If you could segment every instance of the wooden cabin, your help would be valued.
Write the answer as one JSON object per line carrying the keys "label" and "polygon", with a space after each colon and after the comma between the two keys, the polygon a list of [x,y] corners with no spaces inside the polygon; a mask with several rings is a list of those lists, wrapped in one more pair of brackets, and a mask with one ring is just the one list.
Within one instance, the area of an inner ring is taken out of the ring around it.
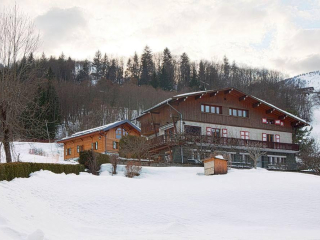
{"label": "wooden cabin", "polygon": [[[234,88],[226,88],[226,89],[202,91],[177,95],[166,100],[143,112],[137,119],[141,124],[141,135],[146,136],[152,144],[151,152],[166,159],[170,158],[172,162],[186,163],[190,160],[200,160],[204,159],[195,148],[200,145],[204,146],[215,145],[216,149],[207,149],[209,156],[213,150],[222,150],[228,152],[232,161],[232,165],[237,165],[245,167],[250,167],[251,162],[247,150],[248,146],[259,146],[268,154],[259,159],[258,166],[268,168],[275,166],[282,166],[288,169],[295,169],[296,166],[295,155],[299,150],[299,145],[293,143],[293,134],[297,129],[309,125],[306,121],[275,106],[254,96],[249,95],[241,91]],[[181,144],[181,142],[190,143],[195,143],[193,148]]]}
{"label": "wooden cabin", "polygon": [[122,120],[124,121],[119,121],[102,126],[90,129],[72,134],[70,137],[66,137],[57,142],[64,144],[64,160],[78,158],[80,151],[93,149],[91,150],[101,153],[119,153],[119,142],[122,137],[128,135],[133,135],[140,136],[140,129],[134,124],[127,120]]}

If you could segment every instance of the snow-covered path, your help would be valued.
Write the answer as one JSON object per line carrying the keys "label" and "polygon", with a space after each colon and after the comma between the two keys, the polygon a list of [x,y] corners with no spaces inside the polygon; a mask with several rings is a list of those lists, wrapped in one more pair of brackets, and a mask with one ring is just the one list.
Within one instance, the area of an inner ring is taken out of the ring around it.
{"label": "snow-covered path", "polygon": [[182,168],[178,167],[164,168],[145,167],[141,176],[135,179],[124,178],[122,171],[116,176],[110,176],[106,170],[108,166],[104,165],[104,172],[99,176],[93,176],[89,174],[75,175],[54,174],[47,171],[36,172],[28,179],[16,179],[10,182],[0,182],[0,239],[69,239],[232,239],[320,239],[320,177],[311,175],[295,173],[270,172],[263,169],[253,170],[232,170],[227,175],[211,176],[202,175],[203,168]]}

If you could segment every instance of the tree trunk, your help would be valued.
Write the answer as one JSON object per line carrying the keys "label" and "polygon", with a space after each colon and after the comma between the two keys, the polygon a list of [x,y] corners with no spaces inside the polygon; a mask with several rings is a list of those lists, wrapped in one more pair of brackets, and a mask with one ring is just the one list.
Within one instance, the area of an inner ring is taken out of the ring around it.
{"label": "tree trunk", "polygon": [[[9,138],[9,134],[4,133],[4,138],[2,142],[3,144],[6,157],[6,162],[8,163],[12,162],[11,150]],[[8,130],[4,131],[7,132],[8,132]]]}
{"label": "tree trunk", "polygon": [[3,139],[2,141],[6,157],[6,162],[8,163],[12,162],[11,150],[10,143],[10,131],[7,125],[7,121],[6,123],[7,117],[6,110],[2,109],[1,114],[2,126],[1,126],[3,130]]}

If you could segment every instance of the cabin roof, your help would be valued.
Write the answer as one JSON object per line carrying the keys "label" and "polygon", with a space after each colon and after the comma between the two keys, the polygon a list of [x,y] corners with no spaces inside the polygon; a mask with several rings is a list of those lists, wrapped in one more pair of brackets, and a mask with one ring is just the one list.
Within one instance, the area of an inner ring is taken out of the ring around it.
{"label": "cabin roof", "polygon": [[176,100],[183,98],[187,98],[193,96],[193,97],[212,93],[216,93],[226,91],[235,91],[240,94],[247,97],[257,101],[259,103],[265,105],[278,111],[287,116],[292,118],[299,122],[303,125],[309,125],[306,121],[292,114],[273,105],[263,100],[251,95],[246,94],[241,91],[236,89],[237,88],[226,88],[224,89],[214,90],[210,90],[194,92],[176,95],[163,101],[148,109],[142,112],[142,114],[135,119],[137,119],[141,118],[141,117],[150,112],[150,111],[160,107],[167,103],[170,103]]}
{"label": "cabin roof", "polygon": [[123,121],[118,121],[94,128],[89,129],[82,131],[77,132],[68,137],[63,138],[59,141],[57,142],[62,142],[66,140],[72,139],[81,136],[86,135],[97,132],[104,132],[119,126],[127,123],[139,132],[141,132],[140,128],[135,125],[128,120],[121,120]]}

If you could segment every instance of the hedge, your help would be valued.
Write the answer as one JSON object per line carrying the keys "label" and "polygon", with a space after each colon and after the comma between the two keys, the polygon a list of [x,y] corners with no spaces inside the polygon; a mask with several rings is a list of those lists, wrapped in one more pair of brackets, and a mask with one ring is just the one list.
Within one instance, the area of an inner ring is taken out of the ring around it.
{"label": "hedge", "polygon": [[84,171],[84,166],[80,164],[73,165],[69,164],[61,164],[43,163],[39,163],[19,162],[16,162],[12,163],[1,163],[0,166],[0,181],[5,180],[10,181],[15,178],[17,177],[24,178],[28,178],[31,173],[41,170],[48,170],[54,173],[64,173],[66,174],[73,173],[78,175],[79,173]]}
{"label": "hedge", "polygon": [[91,156],[91,154],[94,154],[99,167],[99,169],[101,165],[106,163],[110,163],[110,160],[108,155],[95,152],[94,152],[91,150],[87,150],[85,151],[81,151],[79,155],[79,159],[78,161],[79,163],[84,165],[87,168],[89,168],[88,163],[89,165],[88,161]]}

